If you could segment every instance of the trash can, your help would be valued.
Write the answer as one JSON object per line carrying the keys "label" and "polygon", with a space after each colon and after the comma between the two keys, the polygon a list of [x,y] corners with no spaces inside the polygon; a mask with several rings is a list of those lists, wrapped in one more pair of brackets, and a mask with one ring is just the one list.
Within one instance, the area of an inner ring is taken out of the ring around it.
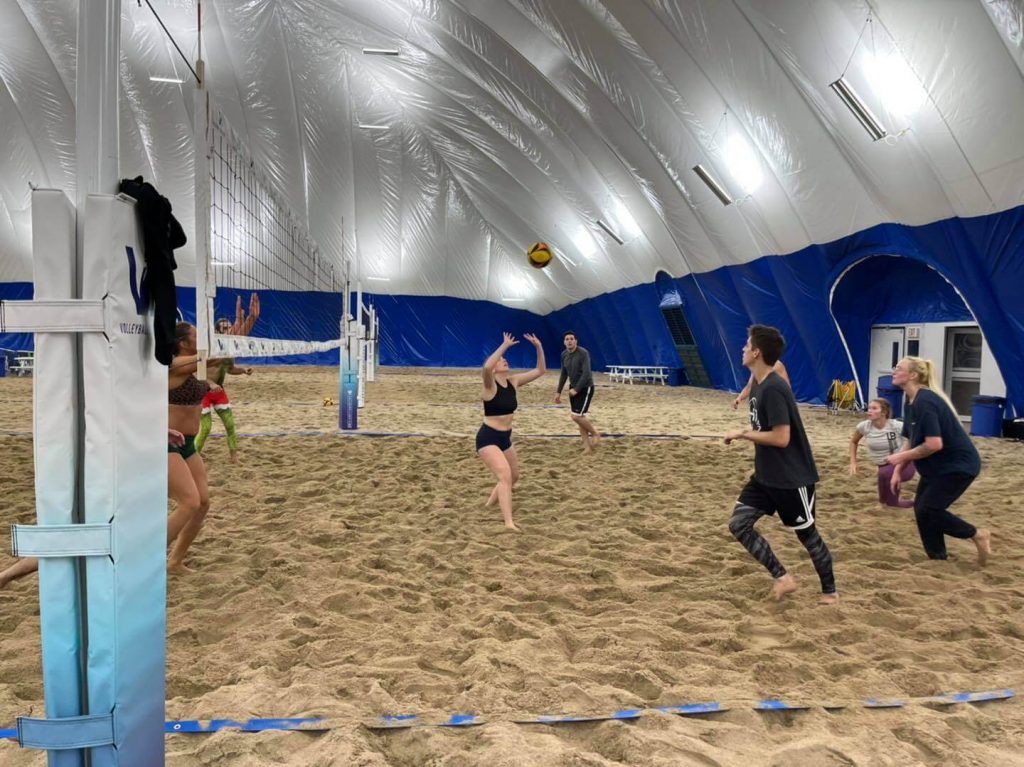
{"label": "trash can", "polygon": [[902,418],[903,392],[901,388],[893,385],[891,375],[878,377],[877,392],[878,397],[889,402],[892,408],[892,418]]}
{"label": "trash can", "polygon": [[666,384],[669,386],[682,386],[686,384],[684,370],[681,368],[668,368],[667,373]]}
{"label": "trash can", "polygon": [[1006,402],[1006,398],[987,395],[976,395],[972,397],[971,426],[970,435],[982,437],[1001,437],[1003,430],[1003,415]]}

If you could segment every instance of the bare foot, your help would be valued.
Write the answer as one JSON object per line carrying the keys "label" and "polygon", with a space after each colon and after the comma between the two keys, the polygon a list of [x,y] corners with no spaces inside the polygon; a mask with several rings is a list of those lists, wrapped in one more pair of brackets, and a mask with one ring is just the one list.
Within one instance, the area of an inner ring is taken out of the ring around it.
{"label": "bare foot", "polygon": [[521,529],[513,522],[505,522],[505,528],[517,532],[521,532]]}
{"label": "bare foot", "polygon": [[833,592],[834,593],[825,593],[821,594],[818,600],[818,605],[834,605],[839,603],[839,597],[837,593]]}
{"label": "bare foot", "polygon": [[184,576],[194,573],[194,570],[185,566],[182,562],[176,562],[168,561],[167,568],[168,575],[169,574]]}
{"label": "bare foot", "polygon": [[792,576],[788,573],[776,579],[772,589],[772,593],[775,600],[780,600],[788,594],[793,592],[797,589],[797,585]]}
{"label": "bare foot", "polygon": [[584,454],[591,454],[593,451],[593,447],[589,438],[584,441],[584,446],[583,450]]}
{"label": "bare foot", "polygon": [[978,554],[978,564],[983,567],[987,564],[988,558],[992,554],[991,531],[987,529],[978,529],[976,534],[972,539],[977,548]]}
{"label": "bare foot", "polygon": [[590,443],[592,447],[597,447],[601,440],[601,435],[596,431],[590,434]]}

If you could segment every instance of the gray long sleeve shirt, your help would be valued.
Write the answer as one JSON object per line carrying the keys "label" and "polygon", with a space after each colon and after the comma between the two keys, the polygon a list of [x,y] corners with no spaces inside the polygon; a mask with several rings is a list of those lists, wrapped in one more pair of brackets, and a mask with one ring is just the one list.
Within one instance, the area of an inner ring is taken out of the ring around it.
{"label": "gray long sleeve shirt", "polygon": [[565,349],[561,355],[561,371],[557,389],[558,393],[562,392],[567,379],[569,383],[569,388],[579,392],[593,385],[590,357],[589,353],[585,348],[578,346],[572,353]]}

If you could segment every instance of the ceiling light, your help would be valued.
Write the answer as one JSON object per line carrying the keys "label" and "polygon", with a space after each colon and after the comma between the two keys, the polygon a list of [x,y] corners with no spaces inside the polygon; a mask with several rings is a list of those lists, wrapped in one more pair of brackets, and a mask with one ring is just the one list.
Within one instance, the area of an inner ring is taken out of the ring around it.
{"label": "ceiling light", "polygon": [[224,261],[212,260],[210,263],[215,266],[234,266],[236,262],[232,261]]}
{"label": "ceiling light", "polygon": [[724,160],[732,176],[747,195],[751,194],[762,184],[763,176],[760,163],[750,144],[741,135],[733,134],[727,141],[723,155]]}
{"label": "ceiling light", "polygon": [[890,114],[902,117],[907,117],[916,113],[927,99],[927,94],[920,82],[904,58],[897,53],[871,55],[867,57],[863,64],[864,70],[870,84]]}
{"label": "ceiling light", "polygon": [[609,226],[599,219],[596,222],[599,227],[609,236],[620,245],[624,245],[624,242],[619,235],[614,232]]}
{"label": "ceiling light", "polygon": [[524,302],[525,300],[524,298],[506,297],[502,297],[501,300],[505,302]]}
{"label": "ceiling light", "polygon": [[391,126],[387,125],[379,124],[357,124],[360,129],[372,131],[384,131],[389,130]]}
{"label": "ceiling light", "polygon": [[390,277],[376,276],[369,276],[365,279],[372,281],[378,281],[385,282],[390,281]]}
{"label": "ceiling light", "polygon": [[692,169],[696,174],[708,187],[722,203],[724,205],[730,205],[733,201],[731,197],[721,184],[700,164],[696,164]]}
{"label": "ceiling light", "polygon": [[884,138],[888,133],[859,97],[842,77],[828,85],[839,97],[844,104],[867,131],[874,141]]}
{"label": "ceiling light", "polygon": [[572,237],[572,240],[577,250],[584,259],[592,259],[599,251],[599,245],[587,227],[580,226]]}
{"label": "ceiling light", "polygon": [[185,82],[184,79],[178,78],[155,76],[150,76],[150,81],[155,82],[167,83],[182,84]]}
{"label": "ceiling light", "polygon": [[363,48],[361,52],[365,55],[398,56],[401,54],[398,48]]}

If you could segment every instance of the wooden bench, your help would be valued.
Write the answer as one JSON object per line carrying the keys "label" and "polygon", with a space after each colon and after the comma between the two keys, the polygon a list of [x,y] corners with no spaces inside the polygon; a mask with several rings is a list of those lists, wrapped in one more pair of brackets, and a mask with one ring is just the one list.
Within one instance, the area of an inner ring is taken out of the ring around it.
{"label": "wooden bench", "polygon": [[627,383],[632,384],[636,382],[667,384],[669,368],[662,366],[624,365],[608,365],[608,378],[613,382]]}

